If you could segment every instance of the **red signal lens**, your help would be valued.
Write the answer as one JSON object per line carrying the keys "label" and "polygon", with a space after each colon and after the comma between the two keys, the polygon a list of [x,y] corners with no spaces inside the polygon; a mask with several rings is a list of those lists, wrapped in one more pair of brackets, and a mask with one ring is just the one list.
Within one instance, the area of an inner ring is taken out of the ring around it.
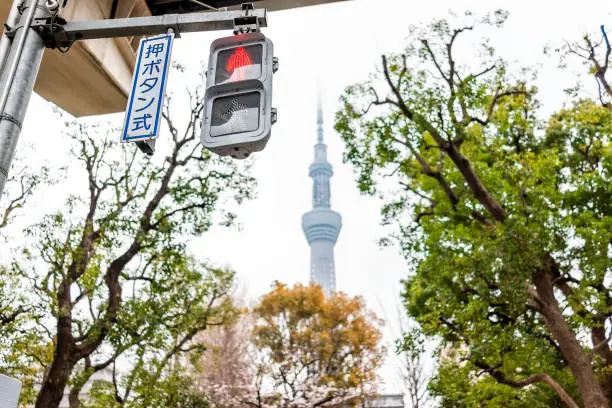
{"label": "red signal lens", "polygon": [[255,79],[260,77],[262,72],[263,52],[263,46],[260,44],[252,44],[242,45],[242,44],[219,51],[217,55],[215,73],[215,84],[238,82],[250,79]]}
{"label": "red signal lens", "polygon": [[240,47],[235,50],[233,55],[228,60],[226,68],[229,73],[233,73],[235,69],[241,68],[245,66],[252,65],[252,61],[249,55],[244,48]]}

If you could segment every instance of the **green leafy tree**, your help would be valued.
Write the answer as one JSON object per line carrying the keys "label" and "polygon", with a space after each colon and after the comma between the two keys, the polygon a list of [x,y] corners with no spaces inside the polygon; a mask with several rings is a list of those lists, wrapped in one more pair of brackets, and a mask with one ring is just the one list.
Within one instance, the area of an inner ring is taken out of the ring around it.
{"label": "green leafy tree", "polygon": [[[419,323],[424,334],[442,339],[439,357],[451,350],[456,357],[442,365],[430,390],[444,397],[445,406],[558,406],[602,408],[612,403],[612,353],[607,332],[612,314],[610,290],[612,216],[610,207],[612,162],[610,140],[612,116],[608,109],[584,99],[552,116],[545,124],[537,120],[536,90],[512,71],[487,42],[470,46],[477,54],[465,64],[458,60],[457,44],[478,28],[473,24],[453,28],[447,20],[439,20],[416,30],[404,53],[382,56],[382,68],[369,81],[347,88],[335,125],[346,145],[345,158],[355,167],[361,192],[372,194],[380,193],[387,201],[382,211],[383,222],[396,227],[392,237],[411,264],[412,273],[405,281],[404,301],[408,311]],[[501,11],[478,22],[500,26],[507,16]]]}
{"label": "green leafy tree", "polygon": [[[36,408],[58,407],[69,381],[78,388],[82,386],[89,372],[102,365],[110,365],[124,352],[139,348],[141,338],[149,351],[159,347],[157,357],[145,356],[145,362],[155,368],[162,360],[170,339],[178,341],[194,331],[199,332],[208,321],[203,319],[202,296],[217,298],[224,291],[220,279],[198,284],[199,276],[206,281],[209,272],[190,268],[186,249],[187,239],[207,231],[216,220],[228,226],[236,216],[218,207],[224,203],[240,202],[253,196],[254,179],[248,175],[248,169],[230,160],[214,156],[198,144],[198,137],[203,98],[199,89],[192,93],[187,125],[181,129],[172,121],[177,114],[167,104],[162,112],[170,140],[157,149],[168,151],[165,159],[159,162],[143,155],[133,146],[120,146],[116,141],[117,130],[101,125],[86,125],[82,122],[68,122],[67,133],[72,142],[70,175],[81,174],[81,184],[73,187],[64,207],[45,216],[42,221],[25,229],[29,244],[8,264],[9,272],[27,283],[27,301],[40,307],[35,325],[29,329],[40,339],[24,350],[21,357],[36,361],[42,374],[40,390],[36,398]],[[169,314],[177,315],[167,321],[178,326],[164,329],[158,319]],[[196,311],[189,311],[191,300],[197,304]],[[78,367],[85,367],[84,376],[80,376]],[[173,273],[183,278],[173,280]]]}
{"label": "green leafy tree", "polygon": [[36,394],[33,388],[36,381],[39,376],[40,366],[37,357],[45,354],[45,335],[37,330],[33,330],[32,326],[36,324],[36,319],[39,315],[40,308],[36,305],[30,303],[24,293],[27,287],[22,281],[22,277],[12,272],[6,267],[0,266],[0,326],[0,373],[19,379],[22,384],[21,401],[32,403],[35,398]]}
{"label": "green leafy tree", "polygon": [[[16,158],[12,165],[11,174],[6,182],[5,190],[0,198],[0,231],[6,229],[13,220],[16,214],[22,209],[29,199],[35,192],[41,183],[48,185],[55,184],[58,180],[49,173],[49,167],[46,165],[40,165],[36,172],[29,166],[25,165],[22,160]],[[1,234],[0,239],[6,240],[6,234]],[[30,146],[21,150],[32,150]]]}
{"label": "green leafy tree", "polygon": [[[3,374],[19,378],[22,383],[22,400],[32,402],[36,396],[33,387],[37,378],[39,361],[31,356],[37,354],[44,354],[44,334],[31,328],[36,325],[41,315],[41,307],[27,296],[28,286],[21,275],[6,265],[2,265],[3,261],[10,259],[10,252],[4,248],[0,254],[0,369]],[[56,169],[56,176],[52,176],[47,165],[38,163],[36,172],[17,157],[14,163],[3,194],[0,198],[0,243],[7,246],[10,241],[13,222],[20,216],[25,216],[23,209],[41,184],[49,186],[55,185],[58,180],[57,174],[62,174],[62,169]],[[23,146],[21,149],[31,154],[32,146]],[[26,353],[27,349],[34,353]]]}
{"label": "green leafy tree", "polygon": [[[92,364],[92,357],[85,359],[82,370],[75,370],[72,376],[69,396],[70,408],[103,406],[110,399],[116,407],[150,407],[175,406],[172,402],[181,396],[176,391],[177,384],[185,381],[189,376],[188,365],[179,364],[188,356],[195,360],[207,347],[196,339],[204,330],[221,325],[231,325],[238,315],[238,311],[232,304],[228,295],[233,283],[233,273],[219,269],[207,267],[189,259],[177,259],[173,261],[166,259],[163,263],[157,262],[152,266],[154,278],[135,290],[136,295],[125,300],[123,310],[109,338],[109,351],[100,353],[98,364]],[[107,384],[96,388],[95,396],[87,395],[82,402],[79,394],[95,373],[105,370],[110,371]]]}
{"label": "green leafy tree", "polygon": [[84,406],[88,408],[109,408],[132,407],[165,407],[188,408],[208,408],[212,406],[209,402],[209,398],[194,386],[192,377],[185,370],[180,367],[173,367],[167,371],[165,375],[157,380],[155,386],[148,389],[149,394],[145,396],[140,396],[134,400],[128,401],[118,402],[113,395],[115,391],[114,386],[111,382],[102,380],[94,381]]}

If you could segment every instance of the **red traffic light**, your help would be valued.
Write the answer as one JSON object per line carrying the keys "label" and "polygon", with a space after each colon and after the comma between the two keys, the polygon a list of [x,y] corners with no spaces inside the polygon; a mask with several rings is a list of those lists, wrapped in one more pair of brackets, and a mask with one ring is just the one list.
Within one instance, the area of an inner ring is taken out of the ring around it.
{"label": "red traffic light", "polygon": [[216,39],[211,45],[206,84],[206,92],[204,96],[204,115],[202,121],[201,140],[204,147],[219,155],[242,159],[254,152],[261,151],[265,146],[270,136],[272,124],[276,121],[276,109],[272,108],[272,90],[273,74],[277,68],[277,60],[274,56],[273,42],[258,31]]}
{"label": "red traffic light", "polygon": [[240,47],[235,50],[233,55],[231,55],[228,61],[226,68],[227,72],[233,73],[234,70],[248,65],[252,65],[252,61],[249,55],[243,47]]}
{"label": "red traffic light", "polygon": [[234,48],[226,49],[219,52],[217,56],[215,75],[215,84],[220,84],[228,82],[237,82],[252,79],[256,79],[261,76],[262,66],[263,48],[261,44],[254,44]]}

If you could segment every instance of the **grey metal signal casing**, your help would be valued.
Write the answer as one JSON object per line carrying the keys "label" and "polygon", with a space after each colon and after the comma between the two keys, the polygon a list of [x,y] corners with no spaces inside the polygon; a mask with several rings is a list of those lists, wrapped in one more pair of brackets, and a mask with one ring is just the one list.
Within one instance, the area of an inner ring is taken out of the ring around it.
{"label": "grey metal signal casing", "polygon": [[[254,152],[261,151],[265,147],[270,136],[273,121],[272,92],[273,75],[276,67],[273,50],[273,43],[260,32],[256,32],[217,39],[211,45],[207,77],[206,91],[204,98],[203,117],[201,131],[201,141],[204,147],[221,156],[230,156],[237,159],[244,159]],[[256,125],[253,119],[252,130],[226,134],[219,136],[213,136],[211,132],[211,126],[213,118],[213,102],[219,98],[236,97],[257,93],[259,97],[259,112]],[[221,52],[235,49],[249,47],[258,45],[262,46],[261,61],[261,70],[258,78],[252,78],[219,84],[216,84],[218,59]]]}

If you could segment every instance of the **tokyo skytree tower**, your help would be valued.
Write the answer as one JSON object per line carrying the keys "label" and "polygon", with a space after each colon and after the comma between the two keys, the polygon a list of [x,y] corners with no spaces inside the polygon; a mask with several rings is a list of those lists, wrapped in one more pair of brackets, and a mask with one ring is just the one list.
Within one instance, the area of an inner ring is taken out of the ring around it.
{"label": "tokyo skytree tower", "polygon": [[328,297],[336,289],[335,267],[334,260],[334,247],[341,229],[342,221],[341,215],[331,209],[330,196],[330,179],[333,174],[333,167],[327,160],[327,147],[324,143],[323,132],[323,113],[320,101],[319,100],[317,114],[317,142],[314,147],[314,160],[309,169],[309,175],[313,180],[313,190],[312,203],[313,209],[302,216],[302,229],[311,248],[311,263],[310,280],[321,286]]}

